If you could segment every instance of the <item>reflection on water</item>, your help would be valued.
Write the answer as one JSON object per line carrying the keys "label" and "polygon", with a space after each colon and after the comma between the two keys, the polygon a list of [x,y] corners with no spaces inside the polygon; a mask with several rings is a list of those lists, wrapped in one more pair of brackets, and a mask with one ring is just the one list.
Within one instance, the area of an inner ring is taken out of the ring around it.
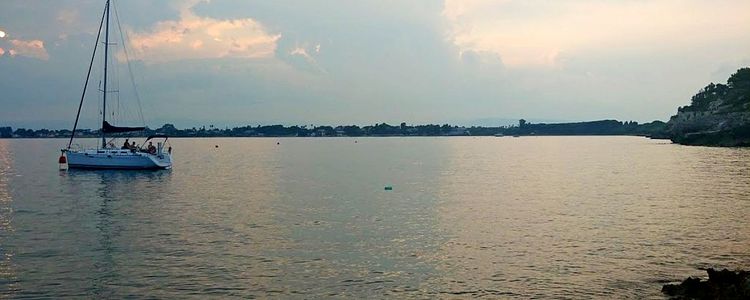
{"label": "reflection on water", "polygon": [[[152,214],[148,207],[154,203],[161,202],[165,191],[170,187],[170,171],[133,171],[135,172],[69,170],[60,174],[61,184],[70,189],[71,194],[78,195],[79,199],[95,199],[100,203],[87,203],[85,207],[79,207],[93,214],[81,215],[80,223],[90,226],[86,232],[91,237],[95,251],[89,254],[86,258],[91,261],[90,269],[85,271],[93,274],[88,278],[89,286],[86,291],[86,295],[92,295],[98,298],[110,298],[118,295],[111,287],[120,283],[128,276],[133,276],[122,267],[118,257],[128,250],[129,246],[137,238],[129,236],[127,225],[138,219],[151,219],[161,217]],[[131,208],[144,208],[135,210]]]}
{"label": "reflection on water", "polygon": [[451,274],[436,280],[433,286],[444,286],[450,292],[468,292],[474,295],[514,295],[525,298],[550,296],[603,297],[609,296],[628,297],[659,296],[659,281],[702,274],[697,268],[715,266],[734,268],[750,266],[750,222],[746,217],[750,210],[750,149],[727,149],[683,147],[637,138],[548,137],[493,141],[468,139],[453,142],[449,176],[443,177],[441,223],[449,230],[451,239],[440,248],[438,259],[442,274]]}
{"label": "reflection on water", "polygon": [[[426,257],[437,248],[441,238],[436,231],[436,175],[442,169],[445,146],[432,143],[433,139],[362,139],[355,143],[353,139],[286,139],[281,142],[278,201],[284,205],[278,220],[291,229],[290,235],[283,238],[295,241],[296,247],[284,255],[289,262],[282,267],[285,278],[275,283],[286,287],[290,294],[355,297],[382,295],[401,296],[419,293],[421,283],[433,273],[434,266],[426,262]],[[394,186],[393,191],[385,191],[384,186]]]}
{"label": "reflection on water", "polygon": [[14,231],[12,220],[13,215],[12,200],[9,182],[11,177],[14,176],[13,162],[9,147],[9,141],[0,139],[0,295],[14,295],[18,290],[18,280],[15,269],[13,265],[13,259],[14,253],[6,247],[2,246],[7,243],[10,236]]}
{"label": "reflection on water", "polygon": [[152,296],[166,299],[186,296],[315,298],[324,297],[387,297],[404,298],[489,296],[493,298],[518,297],[592,297],[639,298],[658,297],[661,282],[701,274],[700,267],[750,268],[750,220],[750,150],[685,147],[633,137],[541,137],[535,138],[401,138],[325,139],[175,139],[175,166],[172,171],[142,172],[57,170],[56,157],[63,140],[0,140],[0,297],[81,297],[114,298]]}

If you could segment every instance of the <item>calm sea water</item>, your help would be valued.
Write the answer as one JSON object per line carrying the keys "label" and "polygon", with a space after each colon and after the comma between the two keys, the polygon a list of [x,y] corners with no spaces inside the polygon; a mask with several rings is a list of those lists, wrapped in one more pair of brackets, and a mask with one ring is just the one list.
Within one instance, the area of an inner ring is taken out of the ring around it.
{"label": "calm sea water", "polygon": [[659,298],[662,283],[702,274],[705,267],[749,268],[750,256],[750,149],[688,147],[635,137],[569,137],[463,138],[356,138],[172,139],[176,163],[170,171],[58,171],[56,160],[64,140],[0,140],[0,298],[33,297],[245,297],[313,298],[342,297],[443,298],[447,297],[538,298]]}

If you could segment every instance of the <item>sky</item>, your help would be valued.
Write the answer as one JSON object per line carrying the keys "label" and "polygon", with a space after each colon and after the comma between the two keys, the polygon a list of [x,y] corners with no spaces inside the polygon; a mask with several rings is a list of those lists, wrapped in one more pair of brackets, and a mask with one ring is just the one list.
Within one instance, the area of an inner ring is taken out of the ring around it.
{"label": "sky", "polygon": [[[611,119],[640,121],[667,120],[701,88],[711,82],[723,82],[738,68],[750,65],[750,1],[744,0],[363,0],[262,1],[258,0],[124,0],[115,2],[132,69],[146,125],[157,127],[166,122],[185,127],[213,124],[220,127],[250,124],[300,124],[449,123],[467,125],[502,125],[514,119],[565,121]],[[104,5],[104,0],[3,0],[0,4],[0,126],[68,128],[72,127]],[[120,41],[113,48],[119,101],[108,106],[118,110],[118,122],[139,122],[134,98]],[[82,115],[83,128],[97,128],[100,116],[98,85],[102,73],[96,65]]]}

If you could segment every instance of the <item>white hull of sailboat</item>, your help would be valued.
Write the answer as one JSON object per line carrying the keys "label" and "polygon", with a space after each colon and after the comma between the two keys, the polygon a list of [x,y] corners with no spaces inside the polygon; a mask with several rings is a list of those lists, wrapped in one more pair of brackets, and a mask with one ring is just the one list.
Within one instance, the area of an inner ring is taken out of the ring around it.
{"label": "white hull of sailboat", "polygon": [[159,169],[170,169],[172,165],[171,155],[167,153],[161,153],[153,154],[141,152],[134,152],[129,150],[109,149],[92,149],[88,150],[77,151],[69,150],[66,154],[69,168],[90,169],[131,169],[136,170]]}

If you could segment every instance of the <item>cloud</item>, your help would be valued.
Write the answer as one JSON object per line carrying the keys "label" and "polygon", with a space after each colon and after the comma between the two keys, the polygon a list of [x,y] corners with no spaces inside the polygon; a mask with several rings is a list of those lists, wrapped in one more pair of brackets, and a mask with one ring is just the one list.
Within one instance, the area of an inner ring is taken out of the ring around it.
{"label": "cloud", "polygon": [[445,0],[443,14],[447,19],[451,21],[455,21],[468,15],[472,13],[477,10],[492,4],[499,4],[509,2],[508,0],[501,1],[497,0]]}
{"label": "cloud", "polygon": [[306,58],[311,58],[310,56],[305,49],[301,47],[297,47],[290,52],[290,55],[298,55],[302,56]]}
{"label": "cloud", "polygon": [[503,63],[502,59],[497,53],[489,51],[464,50],[459,52],[459,57],[464,66],[475,67],[485,66],[502,67]]}
{"label": "cloud", "polygon": [[729,39],[743,36],[750,25],[750,1],[732,0],[709,2],[695,0],[609,1],[576,0],[568,1],[516,0],[446,0],[442,14],[449,25],[448,39],[462,51],[469,50],[495,52],[502,57],[505,64],[512,67],[533,66],[554,66],[560,64],[560,57],[572,52],[600,49],[659,47],[669,47],[675,44],[694,45],[717,39]]}
{"label": "cloud", "polygon": [[40,40],[22,40],[14,39],[10,41],[12,48],[8,51],[11,56],[23,56],[43,60],[49,60],[49,55],[47,51],[44,46],[44,42]]}
{"label": "cloud", "polygon": [[[569,120],[604,118],[636,119],[642,121],[668,117],[700,87],[711,81],[722,80],[750,57],[750,0],[695,1],[691,0],[435,0],[416,1],[382,0],[340,1],[255,0],[132,0],[116,2],[119,15],[131,42],[131,59],[144,59],[134,65],[144,103],[155,123],[194,119],[215,122],[293,122],[300,121],[363,124],[377,122],[437,122],[484,117],[539,118]],[[56,120],[60,110],[75,110],[66,99],[79,97],[82,71],[71,72],[88,63],[104,1],[47,1],[5,0],[0,11],[1,29],[10,31],[0,44],[6,53],[0,58],[0,90],[4,91],[0,106],[22,102],[27,106],[0,112],[0,120]],[[49,61],[10,59],[11,39],[42,40],[50,56]],[[233,53],[231,39],[259,38],[252,49]],[[61,10],[78,11],[78,20]],[[55,89],[34,89],[41,82]],[[169,105],[185,108],[170,111]]]}
{"label": "cloud", "polygon": [[[312,67],[312,69],[322,73],[328,73],[325,69],[321,67],[315,57],[319,55],[321,50],[321,44],[317,44],[313,46],[301,45],[303,46],[297,45],[291,49],[288,54],[291,59],[287,61],[289,63],[297,67],[304,69],[309,69],[306,67]],[[305,62],[305,64],[301,64],[297,63],[295,58],[302,58]]]}
{"label": "cloud", "polygon": [[79,12],[76,10],[66,9],[62,9],[64,10],[59,11],[57,15],[57,21],[63,24],[68,25],[74,24],[74,23],[78,22],[79,16]]}
{"label": "cloud", "polygon": [[252,18],[227,19],[223,20],[198,16],[191,10],[198,2],[192,1],[180,7],[180,19],[158,22],[149,32],[136,32],[130,34],[131,46],[142,59],[148,62],[163,62],[190,59],[201,59],[230,57],[241,58],[268,58],[273,57],[277,46],[277,42],[281,35],[268,33],[264,26]]}

